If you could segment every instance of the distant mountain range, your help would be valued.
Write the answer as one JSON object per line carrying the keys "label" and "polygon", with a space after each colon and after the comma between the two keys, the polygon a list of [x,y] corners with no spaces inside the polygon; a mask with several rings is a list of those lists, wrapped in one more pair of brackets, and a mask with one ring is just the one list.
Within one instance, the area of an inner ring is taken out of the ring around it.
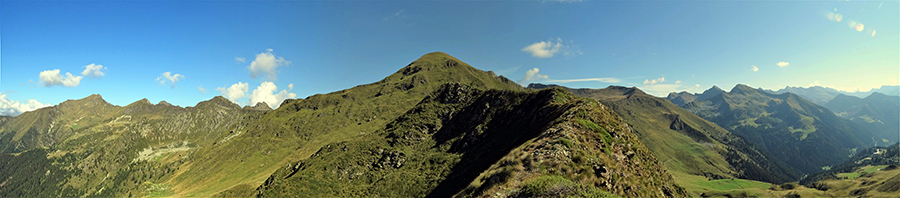
{"label": "distant mountain range", "polygon": [[883,86],[871,90],[866,92],[852,92],[840,91],[832,88],[828,88],[820,86],[813,86],[804,88],[802,87],[790,87],[790,86],[777,90],[765,90],[765,91],[773,94],[792,93],[796,94],[806,99],[819,105],[823,105],[837,96],[842,94],[844,95],[853,96],[861,98],[865,98],[874,93],[879,93],[892,96],[900,96],[900,86],[883,85]]}
{"label": "distant mountain range", "polygon": [[0,197],[132,197],[195,196],[261,197],[309,196],[314,197],[430,197],[467,196],[558,197],[577,196],[602,197],[684,197],[688,195],[615,112],[596,101],[579,98],[563,89],[529,90],[504,77],[480,70],[444,53],[437,52],[425,55],[380,81],[326,94],[319,94],[303,99],[287,100],[274,111],[261,104],[242,108],[220,96],[187,108],[141,100],[124,107],[109,105],[98,94],[25,113],[16,117],[0,117]]}
{"label": "distant mountain range", "polygon": [[720,88],[714,87],[701,94],[675,93],[669,95],[668,100],[680,102],[689,101],[681,106],[685,109],[705,119],[713,122],[747,139],[763,151],[797,169],[804,173],[817,173],[825,167],[842,162],[850,156],[858,149],[863,149],[874,145],[870,140],[877,137],[862,127],[848,120],[842,119],[827,109],[808,101],[794,93],[773,94],[762,90],[739,84],[728,92],[721,92]]}
{"label": "distant mountain range", "polygon": [[92,95],[82,99],[66,101],[58,105],[27,112],[11,119],[0,126],[0,156],[0,175],[3,185],[19,186],[15,188],[0,188],[0,197],[71,197],[92,195],[97,196],[125,196],[146,193],[145,182],[158,182],[163,176],[170,175],[182,165],[195,159],[185,157],[200,148],[215,144],[225,136],[234,134],[227,129],[243,126],[270,110],[257,110],[250,107],[243,108],[220,96],[199,103],[194,107],[181,108],[164,102],[155,105],[144,99],[122,107],[109,104],[99,95]]}
{"label": "distant mountain range", "polygon": [[[846,161],[850,156],[871,146],[895,143],[889,132],[898,120],[898,97],[874,93],[864,99],[837,94],[825,104],[834,112],[792,93],[775,94],[741,84],[729,91],[714,87],[700,94],[672,93],[665,99],[651,96],[636,88],[612,86],[604,89],[574,89],[549,85],[531,84],[528,89],[492,72],[479,70],[447,54],[438,52],[423,55],[380,81],[302,99],[287,99],[276,110],[263,103],[241,107],[219,95],[192,107],[176,107],[164,101],[154,104],[145,99],[123,106],[110,105],[99,94],[24,113],[16,117],[0,116],[0,197],[373,197],[626,197],[755,196],[826,195],[814,189],[786,190],[790,183],[768,189],[769,185],[795,181]],[[884,191],[860,195],[900,192],[887,184]],[[892,172],[874,174],[881,181]],[[845,194],[846,190],[825,190]]]}
{"label": "distant mountain range", "polygon": [[871,140],[873,144],[883,146],[895,142],[900,141],[900,96],[890,96],[876,92],[862,99],[854,96],[843,95],[839,95],[824,105],[824,106],[843,118],[848,119],[859,125],[863,126],[866,130],[872,132],[875,136]]}

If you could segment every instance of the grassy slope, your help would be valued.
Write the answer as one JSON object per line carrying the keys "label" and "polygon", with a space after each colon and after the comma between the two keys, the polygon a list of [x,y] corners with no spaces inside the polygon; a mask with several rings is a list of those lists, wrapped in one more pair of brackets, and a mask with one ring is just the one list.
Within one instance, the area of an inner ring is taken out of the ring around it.
{"label": "grassy slope", "polygon": [[614,110],[620,115],[633,127],[643,143],[657,156],[669,172],[674,174],[677,182],[696,195],[716,189],[701,187],[706,185],[707,179],[740,178],[747,178],[775,183],[780,183],[796,180],[799,176],[796,172],[791,170],[782,163],[771,160],[751,146],[748,142],[722,128],[691,113],[663,99],[650,96],[635,88],[615,87],[611,87],[604,89],[569,89],[574,93],[579,96],[597,99]]}
{"label": "grassy slope", "polygon": [[[0,128],[0,137],[14,137],[9,134],[21,134],[18,139],[3,139],[10,149],[29,149],[28,153],[43,152],[47,163],[31,163],[42,170],[12,174],[41,176],[47,174],[43,170],[62,170],[62,173],[52,173],[60,177],[61,182],[51,183],[45,182],[25,188],[20,188],[20,192],[39,190],[57,196],[113,196],[146,195],[149,189],[143,183],[157,183],[190,157],[194,149],[201,145],[215,141],[211,138],[231,126],[260,113],[260,111],[245,110],[221,97],[199,103],[196,107],[183,108],[162,104],[154,105],[143,99],[124,107],[108,105],[98,94],[83,99],[67,101],[58,105],[22,114]],[[4,158],[0,161],[14,164],[21,163],[26,159]],[[142,151],[152,157],[147,160],[140,160]],[[37,196],[37,194],[20,194],[24,196]],[[4,169],[2,174],[14,169]]]}
{"label": "grassy slope", "polygon": [[277,196],[303,194],[314,196],[361,197],[381,196],[386,197],[445,197],[453,194],[474,196],[491,194],[553,196],[573,195],[610,196],[606,191],[632,196],[661,196],[666,193],[682,196],[684,192],[672,184],[672,180],[615,114],[598,103],[575,98],[559,89],[537,92],[482,91],[457,84],[448,86],[424,100],[381,130],[356,140],[330,144],[308,159],[284,167],[270,177],[259,189],[262,196]]}
{"label": "grassy slope", "polygon": [[825,194],[829,196],[842,197],[856,196],[871,197],[896,197],[900,192],[900,170],[894,165],[892,169],[885,165],[880,166],[868,166],[862,167],[849,174],[856,176],[855,178],[839,179],[830,179],[817,182],[813,185],[820,189],[825,190]]}
{"label": "grassy slope", "polygon": [[239,135],[225,142],[207,146],[197,152],[198,156],[207,156],[188,163],[170,181],[176,194],[184,196],[208,196],[219,193],[232,194],[246,194],[257,186],[280,167],[295,161],[308,158],[322,147],[331,143],[356,139],[376,131],[408,110],[444,83],[453,82],[481,89],[522,90],[523,88],[505,78],[496,76],[492,73],[479,70],[444,53],[437,52],[427,54],[381,81],[327,94],[315,95],[303,100],[297,100],[286,104],[246,127],[233,129]]}

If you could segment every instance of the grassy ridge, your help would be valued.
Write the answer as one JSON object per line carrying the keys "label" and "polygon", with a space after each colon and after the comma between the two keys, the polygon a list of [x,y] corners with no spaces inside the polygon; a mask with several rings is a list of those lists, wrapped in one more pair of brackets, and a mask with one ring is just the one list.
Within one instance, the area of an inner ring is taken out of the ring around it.
{"label": "grassy ridge", "polygon": [[[706,177],[711,179],[742,178],[778,183],[792,181],[800,178],[798,174],[783,164],[769,158],[743,139],[722,128],[691,113],[663,99],[650,96],[635,88],[615,87],[609,87],[605,89],[570,89],[575,95],[596,99],[610,107],[632,125],[643,143],[648,146],[670,172],[677,172]],[[556,85],[549,85],[532,84],[533,88],[551,87]]]}
{"label": "grassy ridge", "polygon": [[283,165],[307,158],[312,155],[322,147],[331,143],[357,139],[374,132],[413,107],[429,94],[437,90],[442,83],[453,82],[477,88],[507,90],[522,90],[523,88],[503,77],[479,70],[444,53],[436,52],[427,54],[391,75],[381,81],[327,94],[314,95],[306,99],[289,102],[255,122],[243,128],[231,129],[242,133],[228,141],[201,149],[197,153],[208,157],[198,159],[187,165],[184,171],[171,180],[176,193],[191,196],[208,196],[234,188],[226,193],[237,193],[248,190],[244,185],[257,186]]}
{"label": "grassy ridge", "polygon": [[[446,86],[388,124],[384,129],[356,140],[329,144],[308,159],[284,167],[271,176],[260,188],[260,196],[277,197],[292,194],[347,197],[373,196],[394,197],[445,197],[450,195],[473,196],[498,193],[511,195],[518,194],[610,196],[609,192],[632,196],[684,195],[683,191],[673,185],[671,177],[661,169],[655,159],[625,127],[615,114],[598,103],[578,99],[560,90],[547,90],[535,93],[492,90],[482,91],[466,86],[457,84]],[[588,120],[595,125],[605,128],[612,139],[604,141],[601,135],[577,123],[576,119]],[[603,152],[604,148],[611,150],[609,154]],[[553,178],[551,182],[540,178]]]}

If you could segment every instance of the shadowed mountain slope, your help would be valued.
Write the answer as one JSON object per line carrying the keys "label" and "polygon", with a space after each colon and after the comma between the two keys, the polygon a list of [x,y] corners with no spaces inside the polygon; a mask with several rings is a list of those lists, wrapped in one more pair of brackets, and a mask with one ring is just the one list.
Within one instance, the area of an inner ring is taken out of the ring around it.
{"label": "shadowed mountain slope", "polygon": [[889,96],[876,92],[863,99],[857,97],[840,94],[823,106],[826,107],[842,118],[848,119],[870,131],[874,136],[870,141],[876,145],[887,145],[895,142],[900,141],[900,97],[896,96]]}
{"label": "shadowed mountain slope", "polygon": [[220,193],[225,196],[236,195],[247,195],[283,165],[307,158],[317,152],[321,147],[332,143],[353,140],[382,128],[388,123],[412,108],[429,94],[437,90],[442,84],[452,82],[481,89],[520,90],[525,89],[502,76],[497,76],[492,73],[479,70],[443,52],[435,52],[424,55],[393,74],[380,81],[326,94],[317,94],[301,100],[286,101],[277,109],[249,125],[231,129],[233,133],[219,138],[223,140],[200,150],[196,155],[203,156],[184,166],[181,172],[176,173],[171,180],[175,193],[190,196],[208,196]]}
{"label": "shadowed mountain slope", "polygon": [[307,196],[424,196],[441,197],[455,195],[566,196],[635,197],[686,196],[685,191],[672,183],[672,178],[615,113],[599,103],[576,98],[564,90],[529,91],[504,77],[476,69],[444,53],[428,53],[380,81],[326,94],[319,94],[303,99],[285,100],[277,110],[269,110],[264,103],[241,107],[220,96],[185,109],[162,101],[155,105],[144,99],[123,107],[110,105],[97,95],[25,113],[17,117],[0,119],[0,177],[0,197],[73,197],[94,196],[107,197],[222,196],[226,197],[281,196],[278,192],[308,192]]}
{"label": "shadowed mountain slope", "polygon": [[697,100],[684,104],[683,108],[732,132],[743,137],[753,143],[758,149],[804,173],[816,173],[829,166],[834,165],[843,161],[853,154],[856,149],[861,149],[872,145],[867,143],[873,136],[859,126],[847,120],[839,118],[826,108],[817,105],[791,93],[775,95],[744,85],[738,84],[730,91],[702,100]]}
{"label": "shadowed mountain slope", "polygon": [[[381,129],[356,140],[329,144],[308,159],[284,167],[271,176],[258,190],[259,196],[268,197],[302,194],[321,196],[355,197],[359,196],[406,197],[432,197],[493,195],[508,196],[609,196],[609,192],[629,197],[686,196],[685,192],[674,185],[671,177],[659,166],[658,162],[631,132],[629,127],[613,112],[599,103],[576,98],[562,89],[551,89],[538,92],[522,91],[481,90],[458,84],[448,84]],[[561,185],[557,189],[531,188],[533,182],[549,182],[553,185]]]}
{"label": "shadowed mountain slope", "polygon": [[[596,99],[616,112],[633,127],[635,132],[644,144],[662,161],[666,168],[671,172],[703,176],[709,179],[737,178],[757,180],[772,183],[780,183],[797,180],[800,176],[797,172],[780,161],[772,159],[756,149],[752,144],[740,137],[675,105],[664,99],[651,96],[636,88],[612,86],[603,89],[577,89],[565,88],[578,96]],[[529,88],[557,87],[557,85],[530,84]]]}

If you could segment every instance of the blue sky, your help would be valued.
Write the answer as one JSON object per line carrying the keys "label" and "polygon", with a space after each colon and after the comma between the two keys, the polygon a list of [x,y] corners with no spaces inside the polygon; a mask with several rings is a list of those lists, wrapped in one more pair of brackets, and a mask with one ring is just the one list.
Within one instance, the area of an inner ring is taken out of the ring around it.
{"label": "blue sky", "polygon": [[900,78],[900,6],[897,1],[766,1],[762,2],[652,1],[631,2],[615,1],[470,1],[454,2],[374,1],[311,2],[303,1],[135,1],[55,1],[43,2],[1,1],[0,11],[0,114],[9,114],[100,93],[111,104],[125,106],[144,97],[155,103],[162,100],[181,106],[191,106],[220,94],[242,105],[264,100],[276,107],[284,98],[304,98],[314,94],[331,92],[377,81],[393,73],[424,54],[435,51],[446,52],[482,70],[491,70],[526,85],[530,82],[556,83],[571,87],[603,88],[609,85],[636,86],[659,97],[673,91],[700,92],[714,85],[728,89],[738,83],[769,89],[817,85],[848,91],[867,90],[885,85],[897,85]]}

